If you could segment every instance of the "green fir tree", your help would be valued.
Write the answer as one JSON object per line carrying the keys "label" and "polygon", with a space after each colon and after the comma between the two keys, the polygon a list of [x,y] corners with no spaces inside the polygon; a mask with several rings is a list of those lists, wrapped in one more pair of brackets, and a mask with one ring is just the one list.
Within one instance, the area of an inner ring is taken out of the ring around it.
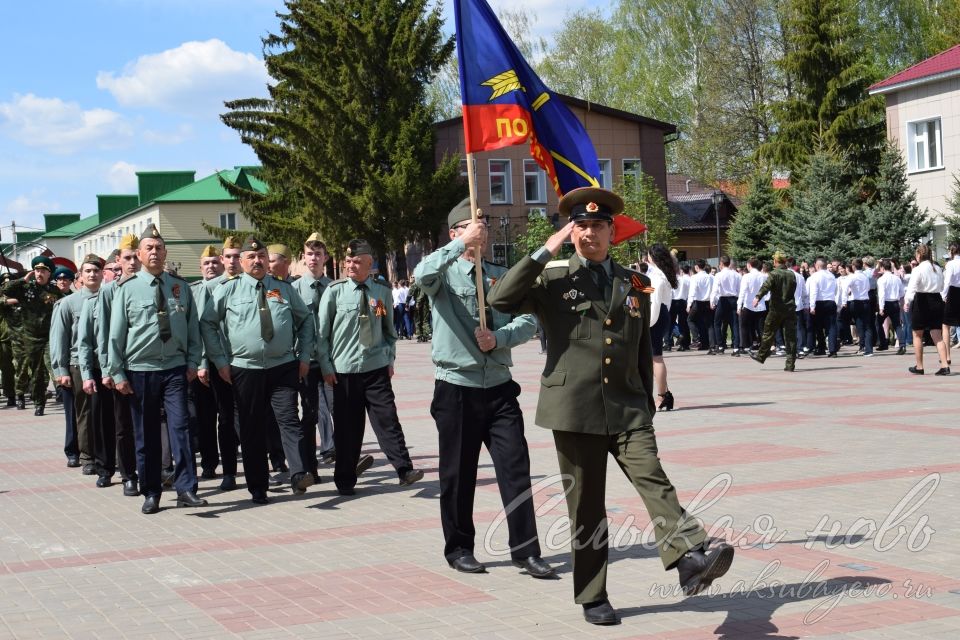
{"label": "green fir tree", "polygon": [[757,173],[751,179],[748,192],[743,202],[729,228],[727,236],[728,252],[738,263],[743,263],[749,258],[754,256],[766,260],[771,259],[773,252],[770,246],[775,226],[781,222],[783,215],[783,209],[777,193],[773,188],[770,176],[765,173]]}
{"label": "green fir tree", "polygon": [[626,176],[624,181],[616,186],[615,190],[624,200],[624,214],[643,223],[647,228],[644,233],[620,244],[611,246],[610,255],[620,264],[627,265],[641,260],[648,246],[657,243],[662,243],[667,246],[671,246],[677,237],[669,225],[670,217],[667,203],[650,174],[641,172],[639,180],[635,180],[630,176]]}
{"label": "green fir tree", "polygon": [[960,174],[954,174],[951,196],[947,200],[948,211],[944,213],[943,217],[947,224],[947,243],[960,243]]}

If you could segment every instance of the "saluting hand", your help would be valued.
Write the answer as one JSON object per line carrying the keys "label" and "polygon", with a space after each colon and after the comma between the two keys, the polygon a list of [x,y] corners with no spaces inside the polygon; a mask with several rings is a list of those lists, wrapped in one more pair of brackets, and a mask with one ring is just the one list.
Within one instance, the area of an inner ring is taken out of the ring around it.
{"label": "saluting hand", "polygon": [[569,222],[548,238],[544,245],[550,252],[552,256],[556,256],[558,254],[564,243],[571,235],[574,224],[573,221]]}

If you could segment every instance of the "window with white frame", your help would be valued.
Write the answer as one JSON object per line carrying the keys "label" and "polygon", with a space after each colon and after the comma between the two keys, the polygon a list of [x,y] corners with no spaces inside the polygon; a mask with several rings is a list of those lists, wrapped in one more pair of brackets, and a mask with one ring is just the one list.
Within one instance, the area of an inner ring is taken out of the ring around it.
{"label": "window with white frame", "polygon": [[638,159],[623,159],[622,163],[623,177],[624,183],[631,179],[635,184],[639,182],[641,171],[641,161]]}
{"label": "window with white frame", "polygon": [[910,171],[921,171],[943,167],[941,139],[941,119],[938,117],[926,120],[907,123],[908,166]]}
{"label": "window with white frame", "polygon": [[512,204],[512,191],[510,169],[510,160],[488,160],[490,187],[490,200],[491,204]]}
{"label": "window with white frame", "polygon": [[236,214],[231,212],[232,213],[223,213],[219,214],[219,224],[220,228],[234,230],[236,229]]}
{"label": "window with white frame", "polygon": [[525,203],[546,203],[546,174],[539,166],[535,160],[523,160],[524,178]]}
{"label": "window with white frame", "polygon": [[600,186],[607,189],[612,189],[612,179],[611,166],[612,164],[610,159],[600,159],[598,160],[600,172]]}

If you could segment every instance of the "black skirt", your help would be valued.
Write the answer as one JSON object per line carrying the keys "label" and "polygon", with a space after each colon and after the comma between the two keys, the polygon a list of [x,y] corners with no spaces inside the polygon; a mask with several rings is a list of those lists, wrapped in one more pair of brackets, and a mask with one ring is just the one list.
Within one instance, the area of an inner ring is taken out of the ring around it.
{"label": "black skirt", "polygon": [[944,304],[940,293],[923,293],[917,292],[910,309],[912,331],[933,330],[940,330],[942,326],[944,315]]}
{"label": "black skirt", "polygon": [[650,329],[650,335],[652,351],[652,356],[662,356],[663,352],[663,339],[670,325],[670,314],[666,305],[661,304],[659,316],[657,321]]}
{"label": "black skirt", "polygon": [[960,325],[960,287],[951,286],[948,290],[947,300],[944,307],[943,324],[951,326],[956,326]]}

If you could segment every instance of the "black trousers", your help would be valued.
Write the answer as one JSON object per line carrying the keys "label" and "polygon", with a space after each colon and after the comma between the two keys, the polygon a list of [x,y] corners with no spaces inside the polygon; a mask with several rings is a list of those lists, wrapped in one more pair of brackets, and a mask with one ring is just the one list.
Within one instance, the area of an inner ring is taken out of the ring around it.
{"label": "black trousers", "polygon": [[222,464],[222,472],[227,475],[236,475],[238,458],[237,451],[239,439],[239,430],[238,415],[234,404],[233,387],[222,379],[215,367],[209,369],[211,385],[216,406],[217,421],[216,426],[216,443],[219,447],[220,460]]}
{"label": "black trousers", "polygon": [[670,332],[666,339],[666,344],[672,344],[672,336],[673,326],[677,326],[680,332],[679,346],[684,347],[689,347],[690,343],[690,329],[688,325],[688,321],[686,307],[686,300],[679,299],[672,300],[670,308]]}
{"label": "black trousers", "polygon": [[388,366],[368,372],[352,374],[337,373],[337,383],[334,387],[334,440],[337,453],[334,477],[336,486],[340,489],[349,489],[354,487],[357,481],[356,466],[361,453],[367,414],[380,447],[400,477],[413,468],[397,413],[394,393],[391,385]]}
{"label": "black trousers", "polygon": [[520,392],[520,386],[513,380],[489,389],[466,387],[437,380],[430,412],[437,425],[439,441],[439,468],[441,521],[445,540],[444,555],[450,561],[473,551],[475,536],[473,512],[479,454],[482,445],[486,447],[493,461],[498,485],[506,516],[511,557],[517,560],[540,554],[531,488],[529,455],[524,433],[523,416],[517,400]]}
{"label": "black trousers", "polygon": [[739,324],[736,312],[737,300],[737,296],[721,296],[718,301],[714,316],[714,322],[715,344],[717,348],[725,348],[726,344],[726,337],[728,328],[732,335],[731,348],[736,349],[739,345]]}
{"label": "black trousers", "polygon": [[136,446],[130,401],[130,396],[121,394],[115,390],[111,391],[105,391],[112,395],[112,401],[116,448],[116,457],[121,478],[125,481],[138,479],[136,452]]}
{"label": "black trousers", "polygon": [[889,349],[889,341],[886,330],[883,327],[883,323],[887,317],[891,320],[891,327],[897,336],[901,335],[900,329],[901,311],[899,301],[885,301],[883,307],[884,315],[879,317],[880,321],[879,328],[879,337],[878,342],[881,349]]}
{"label": "black trousers", "polygon": [[305,470],[300,457],[300,447],[302,436],[298,413],[297,397],[299,382],[299,361],[294,361],[267,369],[248,369],[231,366],[231,375],[240,428],[240,442],[248,491],[267,491],[269,478],[266,449],[267,439],[264,429],[267,414],[270,407],[278,425],[292,477]]}
{"label": "black trousers", "polygon": [[203,470],[215,470],[219,463],[219,456],[216,437],[216,403],[211,387],[204,384],[198,379],[194,379],[189,385],[188,396],[191,433],[200,455],[200,465]]}
{"label": "black trousers", "polygon": [[690,311],[689,322],[693,324],[698,334],[698,339],[700,343],[700,350],[704,350],[715,347],[716,342],[713,330],[714,320],[714,310],[711,310],[709,300],[705,301],[694,301]]}
{"label": "black trousers", "polygon": [[[300,394],[303,413],[301,420],[301,426],[304,438],[301,455],[305,463],[316,477],[318,472],[317,449],[317,432],[319,427],[321,431],[321,437],[328,439],[332,436],[332,419],[330,407],[332,403],[327,401],[332,395],[323,380],[321,368],[317,366],[311,368],[306,379],[300,388]],[[322,441],[324,450],[334,448],[332,442]]]}
{"label": "black trousers", "polygon": [[867,354],[871,354],[873,351],[876,323],[876,316],[872,309],[872,304],[868,298],[867,300],[851,300],[848,304],[851,310],[852,318],[857,328],[859,343],[860,348]]}
{"label": "black trousers", "polygon": [[95,429],[92,423],[92,399],[82,389],[82,377],[78,366],[72,364],[69,368],[73,393],[74,423],[77,434],[77,440],[79,451],[79,459],[82,465],[94,464]]}
{"label": "black trousers", "polygon": [[[89,397],[91,405],[91,424],[93,428],[94,444],[94,457],[98,475],[112,477],[116,471],[117,463],[117,440],[114,410],[114,392],[102,385],[102,373],[95,369],[92,373],[96,388],[96,393]],[[135,465],[135,454],[131,446],[131,464]],[[78,393],[84,393],[81,388]]]}
{"label": "black trousers", "polygon": [[822,353],[825,349],[830,353],[836,353],[838,349],[837,338],[838,327],[837,320],[838,315],[836,303],[828,300],[826,301],[821,300],[814,303],[813,325],[816,336],[817,351]]}
{"label": "black trousers", "polygon": [[743,350],[751,350],[755,341],[759,342],[763,330],[766,313],[765,311],[756,311],[749,309],[745,306],[741,310],[739,318],[740,326],[739,334],[740,342],[739,347]]}

